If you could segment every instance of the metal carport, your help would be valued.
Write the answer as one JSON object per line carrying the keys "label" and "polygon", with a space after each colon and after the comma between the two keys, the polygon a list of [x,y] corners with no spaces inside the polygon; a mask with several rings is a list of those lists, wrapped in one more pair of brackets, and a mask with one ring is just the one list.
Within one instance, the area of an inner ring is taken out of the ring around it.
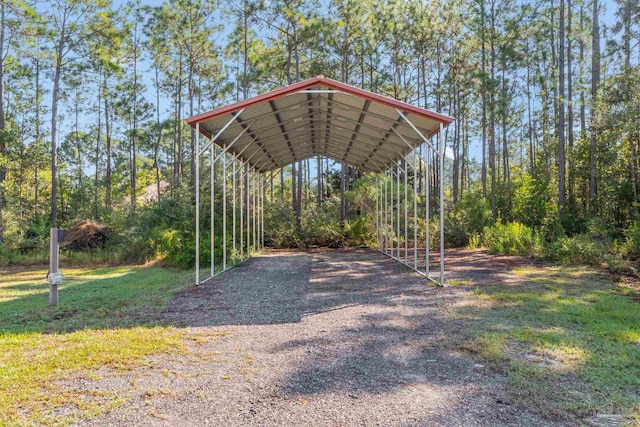
{"label": "metal carport", "polygon": [[[324,77],[319,76],[186,119],[187,123],[196,129],[196,284],[201,283],[229,268],[226,242],[228,226],[227,209],[228,175],[230,175],[232,212],[231,221],[234,257],[242,261],[264,246],[264,175],[296,162],[320,155],[348,164],[365,172],[377,173],[376,212],[376,249],[406,265],[436,283],[444,286],[444,154],[443,129],[452,122],[453,118]],[[200,277],[200,175],[201,157],[208,156],[210,160],[210,181],[211,213],[215,204],[215,166],[222,162],[223,174],[223,197],[222,268],[216,272],[214,260],[214,248],[216,232],[211,214],[211,275],[202,281]],[[429,263],[430,167],[432,154],[437,161],[433,163],[439,169],[440,270],[438,278],[431,277]],[[425,267],[423,271],[418,261],[417,163],[424,163]],[[410,211],[414,222],[412,239],[408,224]],[[409,167],[413,170],[413,182],[408,184]],[[408,196],[409,185],[413,190],[412,204]],[[407,159],[413,152],[413,166]],[[414,250],[410,261],[409,249]],[[208,140],[201,144],[201,136]]]}

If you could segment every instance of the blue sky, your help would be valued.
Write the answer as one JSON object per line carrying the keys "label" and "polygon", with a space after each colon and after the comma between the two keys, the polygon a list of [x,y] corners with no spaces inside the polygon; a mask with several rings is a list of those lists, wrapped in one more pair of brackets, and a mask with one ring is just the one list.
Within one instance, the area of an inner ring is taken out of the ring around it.
{"label": "blue sky", "polygon": [[[603,12],[601,18],[603,26],[609,27],[613,25],[615,21],[615,17],[616,5],[614,0],[602,2]],[[147,98],[150,102],[155,103],[155,93],[151,79],[151,73],[144,73],[151,65],[143,62],[140,67],[143,70],[143,78],[148,90]],[[479,138],[476,138],[471,141],[470,155],[478,160],[480,159],[481,150]],[[168,118],[171,114],[169,100],[161,99],[160,106],[160,110],[162,118]],[[68,119],[62,123],[61,133],[60,131],[61,138],[70,131],[70,116],[67,114]],[[161,0],[141,0],[142,5],[158,6],[165,2]],[[127,3],[123,0],[114,0],[114,7],[118,7]],[[83,121],[92,122],[96,119],[92,117],[86,116]],[[222,10],[228,2],[226,0],[218,7]],[[226,37],[221,37],[219,43],[226,43]],[[230,31],[232,25],[227,25],[227,31]],[[225,48],[221,44],[220,48]]]}

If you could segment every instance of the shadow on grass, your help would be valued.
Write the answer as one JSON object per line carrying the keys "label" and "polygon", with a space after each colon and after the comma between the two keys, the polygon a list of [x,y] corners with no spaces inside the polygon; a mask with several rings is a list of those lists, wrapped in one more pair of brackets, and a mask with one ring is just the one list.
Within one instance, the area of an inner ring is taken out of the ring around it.
{"label": "shadow on grass", "polygon": [[465,347],[492,362],[494,367],[508,374],[512,392],[516,399],[531,407],[543,405],[551,414],[588,416],[594,412],[640,414],[640,306],[631,298],[620,294],[611,277],[595,270],[576,267],[548,267],[535,269],[528,267],[516,268],[514,272],[523,280],[517,286],[493,286],[477,289],[475,293],[479,301],[486,303],[463,308],[458,313],[473,321],[473,339]]}
{"label": "shadow on grass", "polygon": [[161,312],[169,299],[174,292],[186,286],[185,273],[175,272],[156,267],[116,267],[79,270],[75,269],[68,270],[64,281],[59,290],[59,305],[55,307],[48,306],[49,285],[44,281],[45,272],[28,274],[20,273],[10,282],[7,278],[0,286],[0,332],[11,333],[33,332],[58,333],[70,332],[81,329],[112,328],[156,324],[161,321]]}
{"label": "shadow on grass", "polygon": [[[466,395],[439,408],[440,414],[482,411],[481,404],[492,405],[503,399],[536,411],[563,418],[588,415],[591,411],[630,412],[640,399],[640,308],[632,299],[615,293],[608,278],[590,270],[566,269],[542,266],[527,270],[526,261],[510,262],[478,252],[451,251],[449,277],[483,284],[475,287],[438,289],[389,257],[367,250],[270,253],[254,258],[205,285],[186,287],[191,275],[153,268],[96,271],[92,273],[109,280],[83,275],[68,281],[60,291],[61,305],[56,308],[47,307],[47,284],[40,288],[28,280],[1,288],[10,295],[0,303],[0,332],[65,332],[87,328],[110,328],[163,323],[183,326],[280,325],[310,321],[326,323],[327,329],[312,329],[306,338],[282,336],[267,351],[285,356],[290,352],[304,352],[282,379],[282,393],[295,396],[334,393],[366,394],[401,393],[420,387],[421,404],[428,403],[428,390],[465,390]],[[506,392],[499,387],[501,379],[493,372],[478,369],[470,353],[489,362],[494,369],[506,375],[509,386]],[[510,409],[505,422],[519,421],[519,410]],[[351,318],[341,318],[343,311],[363,309]],[[157,310],[168,302],[167,311]]]}

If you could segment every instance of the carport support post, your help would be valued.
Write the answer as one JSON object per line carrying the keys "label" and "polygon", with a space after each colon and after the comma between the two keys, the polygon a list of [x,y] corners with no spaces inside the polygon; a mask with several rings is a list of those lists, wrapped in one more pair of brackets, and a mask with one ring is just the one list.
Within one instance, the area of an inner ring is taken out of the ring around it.
{"label": "carport support post", "polygon": [[425,205],[426,227],[426,237],[425,239],[426,253],[425,257],[426,261],[426,275],[428,279],[430,276],[429,256],[430,250],[430,232],[429,228],[430,216],[430,152],[429,147],[425,144],[425,158],[426,162],[425,169]]}
{"label": "carport support post", "polygon": [[396,167],[396,182],[397,204],[396,214],[397,220],[396,226],[397,230],[397,260],[401,262],[400,255],[400,237],[401,233],[400,222],[401,196],[400,191],[400,172],[399,161]]}
{"label": "carport support post", "polygon": [[396,231],[393,225],[393,170],[392,166],[389,170],[389,181],[391,181],[391,186],[389,190],[391,203],[389,207],[389,214],[391,222],[391,230],[389,230],[389,244],[390,242],[389,253],[393,259],[393,252],[395,248],[393,241],[393,238]]}
{"label": "carport support post", "polygon": [[199,175],[200,146],[200,140],[199,123],[196,123],[196,146],[195,155],[196,153],[195,166],[196,169],[195,174],[195,200],[196,206],[195,217],[196,223],[195,227],[196,231],[195,254],[195,275],[196,285],[200,284],[199,258],[200,256],[200,215],[199,211],[200,205],[200,193],[199,186],[200,182]]}
{"label": "carport support post", "polygon": [[379,220],[380,210],[379,206],[380,198],[380,190],[379,179],[380,178],[376,177],[376,224],[375,222],[376,228],[376,234],[375,232],[376,240],[376,248],[378,251],[380,247],[379,240]]}
{"label": "carport support post", "polygon": [[261,217],[261,233],[260,237],[261,241],[261,248],[264,248],[264,212],[265,192],[266,180],[264,179],[264,175],[261,174],[262,179],[261,192],[261,209],[260,213]]}
{"label": "carport support post", "polygon": [[257,193],[256,188],[256,183],[255,168],[252,167],[254,173],[252,178],[253,184],[253,190],[252,217],[252,221],[253,241],[254,251],[258,250],[257,238],[256,229],[256,204],[257,200],[256,193]]}
{"label": "carport support post", "polygon": [[240,202],[239,212],[240,222],[240,260],[244,262],[244,234],[243,230],[244,224],[244,213],[243,209],[244,203],[244,177],[242,173],[243,165],[241,162],[240,167],[240,178],[238,184],[240,188],[240,198],[239,196]]}
{"label": "carport support post", "polygon": [[215,144],[211,144],[210,151],[211,164],[210,173],[210,203],[211,207],[210,220],[210,277],[213,277],[215,274],[215,261],[214,257],[215,251],[215,164],[217,159],[215,157]]}
{"label": "carport support post", "polygon": [[232,263],[234,263],[237,251],[236,244],[236,177],[237,173],[236,168],[236,164],[237,160],[234,158],[232,158],[232,172],[233,176],[232,181],[232,244],[233,248],[232,259]]}
{"label": "carport support post", "polygon": [[418,266],[417,241],[417,172],[418,158],[415,148],[414,151],[414,163],[413,196],[413,203],[414,235],[414,239],[413,243],[414,247],[414,270],[418,270]]}
{"label": "carport support post", "polygon": [[251,186],[250,175],[250,170],[249,165],[245,166],[246,194],[246,226],[247,254],[248,259],[251,255],[251,247],[250,224],[250,211],[251,207],[250,202],[251,198],[250,197]]}
{"label": "carport support post", "polygon": [[444,265],[444,166],[445,144],[443,129],[443,124],[440,123],[439,135],[440,161],[440,172],[439,176],[440,186],[439,190],[440,192],[440,285],[445,286]]}
{"label": "carport support post", "polygon": [[409,265],[408,264],[408,189],[407,185],[408,165],[407,158],[405,157],[403,162],[405,166],[404,175],[405,198],[404,199],[404,230],[405,252],[404,256],[405,258],[405,264]]}
{"label": "carport support post", "polygon": [[389,256],[392,256],[393,244],[393,182],[392,168],[389,168],[388,175],[388,192],[387,221],[387,252]]}
{"label": "carport support post", "polygon": [[225,271],[226,270],[227,258],[226,237],[227,231],[227,211],[226,207],[227,201],[226,192],[227,186],[226,171],[226,154],[222,153],[223,167],[222,166],[223,173],[223,187],[222,191],[223,207],[222,220],[223,218],[222,234],[223,232],[222,240],[223,248],[223,257],[222,270]]}

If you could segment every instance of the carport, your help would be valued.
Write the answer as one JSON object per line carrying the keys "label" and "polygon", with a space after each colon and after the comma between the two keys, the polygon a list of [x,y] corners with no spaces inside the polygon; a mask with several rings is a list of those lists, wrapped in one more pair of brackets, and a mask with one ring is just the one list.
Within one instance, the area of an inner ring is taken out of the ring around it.
{"label": "carport", "polygon": [[[324,77],[319,76],[186,119],[187,123],[196,129],[196,195],[196,284],[201,284],[247,258],[264,247],[264,209],[266,177],[293,163],[318,156],[323,156],[375,175],[376,186],[375,227],[375,249],[398,261],[439,285],[444,285],[444,150],[443,129],[452,122],[453,118]],[[200,181],[203,166],[210,170],[209,189],[203,193],[210,197],[210,276],[203,279],[200,272],[201,220],[200,208],[203,192]],[[429,252],[432,199],[437,201],[439,224],[439,272],[432,274]],[[222,169],[222,183],[217,183],[222,195],[222,229],[216,229],[213,215],[216,200],[216,168]],[[215,239],[222,241],[222,266],[215,267]],[[432,194],[433,176],[438,176],[438,195]]]}

